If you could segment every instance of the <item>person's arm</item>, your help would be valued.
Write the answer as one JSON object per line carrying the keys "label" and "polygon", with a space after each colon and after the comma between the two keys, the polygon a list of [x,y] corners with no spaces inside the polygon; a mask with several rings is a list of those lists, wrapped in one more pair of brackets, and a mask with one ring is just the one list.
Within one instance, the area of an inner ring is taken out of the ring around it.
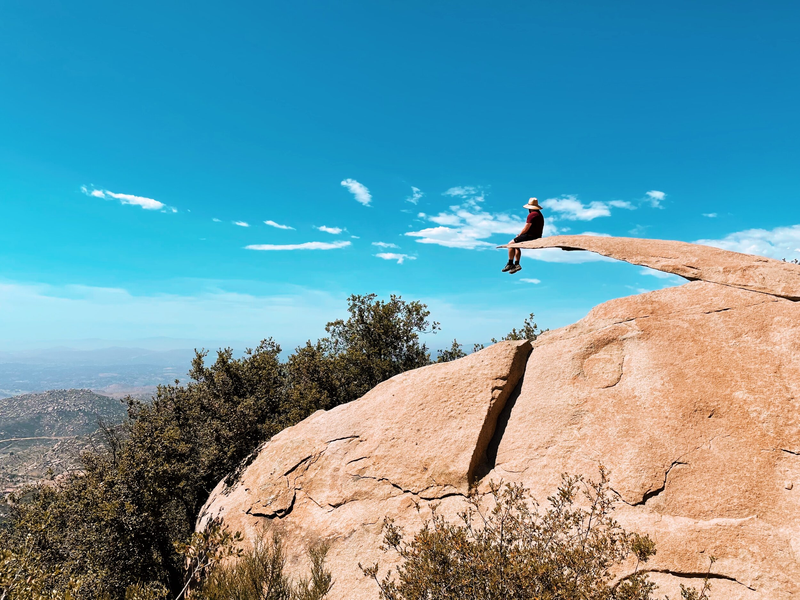
{"label": "person's arm", "polygon": [[[526,223],[519,235],[516,237],[519,237],[525,234],[531,227],[531,223],[527,222]],[[516,238],[514,238],[508,243],[516,243]]]}

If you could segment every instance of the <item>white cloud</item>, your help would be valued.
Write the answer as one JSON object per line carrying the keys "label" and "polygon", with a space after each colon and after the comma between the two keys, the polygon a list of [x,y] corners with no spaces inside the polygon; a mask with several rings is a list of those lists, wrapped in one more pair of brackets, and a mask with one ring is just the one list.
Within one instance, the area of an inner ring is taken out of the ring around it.
{"label": "white cloud", "polygon": [[635,210],[637,208],[633,204],[627,201],[617,200],[613,200],[608,203],[611,207],[631,210]]}
{"label": "white cloud", "polygon": [[369,206],[372,200],[372,198],[368,188],[354,179],[349,178],[342,181],[341,185],[350,191],[358,202],[365,206]]}
{"label": "white cloud", "polygon": [[555,217],[570,220],[575,220],[588,221],[600,217],[609,217],[611,213],[608,205],[603,202],[594,201],[586,205],[579,201],[575,195],[566,195],[559,198],[553,198],[542,201],[542,206],[556,213]]}
{"label": "white cloud", "polygon": [[406,201],[416,205],[419,201],[424,195],[419,188],[412,186],[412,195],[406,198]]}
{"label": "white cloud", "polygon": [[457,186],[448,189],[442,194],[449,196],[466,198],[473,197],[479,197],[481,201],[484,196],[478,196],[478,188],[471,186]]}
{"label": "white cloud", "polygon": [[663,208],[661,202],[666,198],[667,194],[661,191],[652,190],[645,193],[652,207],[657,208]]}
{"label": "white cloud", "polygon": [[81,191],[88,196],[105,199],[114,199],[119,200],[122,205],[129,205],[138,206],[146,210],[160,210],[175,213],[177,209],[167,206],[163,203],[154,199],[145,197],[128,194],[117,193],[106,190],[90,189],[85,186],[81,186]]}
{"label": "white cloud", "polygon": [[[451,196],[465,196],[465,201],[459,205],[452,206],[446,211],[434,216],[419,213],[418,217],[429,221],[439,226],[425,228],[418,231],[407,232],[405,236],[416,237],[418,243],[431,244],[454,248],[471,249],[482,249],[495,247],[498,243],[488,241],[493,235],[504,234],[514,236],[520,232],[525,223],[520,217],[501,213],[490,213],[482,209],[480,204],[484,199],[483,194],[475,187],[459,187],[448,190],[445,194]],[[546,222],[546,232],[551,235],[556,229]]]}
{"label": "white cloud", "polygon": [[263,222],[268,226],[283,230],[294,230],[295,228],[287,225],[283,225],[271,220],[267,220]]}
{"label": "white cloud", "polygon": [[383,248],[392,248],[396,249],[400,247],[399,246],[395,244],[391,243],[382,242],[378,241],[380,242],[373,242],[372,245],[375,246]]}
{"label": "white cloud", "polygon": [[527,283],[536,284],[540,284],[541,280],[534,278],[520,278],[519,281]]}
{"label": "white cloud", "polygon": [[235,221],[234,224],[241,227],[250,227],[250,226],[247,222],[241,221]]}
{"label": "white cloud", "polygon": [[[440,213],[439,215],[427,217],[427,219],[437,224],[447,226],[451,226],[460,224],[462,222],[462,218],[456,214],[448,213]],[[450,207],[454,210],[458,210],[458,207]]]}
{"label": "white cloud", "polygon": [[336,227],[318,226],[320,227],[314,227],[320,231],[336,235],[342,233],[343,229]]}
{"label": "white cloud", "polygon": [[702,239],[695,242],[696,243],[748,254],[753,254],[776,259],[784,259],[791,260],[796,258],[800,259],[800,224],[786,227],[779,227],[771,230],[753,229],[732,233],[721,239]]}
{"label": "white cloud", "polygon": [[704,218],[705,217],[711,218],[715,218],[719,215],[716,213],[703,213]]}
{"label": "white cloud", "polygon": [[212,221],[215,222],[221,222],[221,220],[217,218],[212,218]]}
{"label": "white cloud", "polygon": [[386,260],[396,260],[398,264],[403,264],[404,260],[415,260],[416,257],[404,254],[394,253],[379,253],[374,256]]}
{"label": "white cloud", "polygon": [[319,242],[309,242],[298,244],[276,245],[267,244],[253,245],[249,245],[244,248],[249,250],[268,251],[308,250],[329,250],[343,248],[351,245],[351,241],[338,241],[333,243]]}

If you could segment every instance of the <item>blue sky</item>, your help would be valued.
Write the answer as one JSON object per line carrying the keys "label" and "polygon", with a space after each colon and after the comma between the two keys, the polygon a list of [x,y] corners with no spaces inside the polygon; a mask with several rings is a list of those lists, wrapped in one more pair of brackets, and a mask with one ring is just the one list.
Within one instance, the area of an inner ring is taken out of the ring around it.
{"label": "blue sky", "polygon": [[177,344],[252,344],[271,334],[288,348],[322,334],[324,322],[343,315],[348,293],[397,294],[426,301],[444,328],[431,345],[443,347],[453,336],[468,344],[502,335],[534,311],[541,326],[553,328],[574,322],[601,301],[677,283],[631,266],[571,253],[526,256],[516,277],[499,273],[506,256],[493,247],[513,237],[526,213],[520,206],[532,195],[544,203],[548,232],[595,233],[697,241],[787,259],[800,257],[800,96],[798,2],[400,2],[191,3],[25,2],[11,0],[0,8],[0,350],[92,339],[134,345],[165,337]]}

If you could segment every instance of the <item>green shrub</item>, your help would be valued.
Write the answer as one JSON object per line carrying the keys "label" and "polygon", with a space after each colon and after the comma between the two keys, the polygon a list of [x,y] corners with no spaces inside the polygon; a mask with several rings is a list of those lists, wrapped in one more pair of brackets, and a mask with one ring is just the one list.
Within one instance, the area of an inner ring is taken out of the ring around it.
{"label": "green shrub", "polygon": [[[384,550],[398,554],[403,562],[380,579],[378,564],[365,568],[359,565],[366,576],[376,580],[381,600],[650,600],[656,587],[638,567],[655,554],[655,545],[650,538],[625,531],[612,519],[613,503],[605,470],[601,469],[600,479],[597,483],[564,475],[558,492],[548,499],[549,507],[544,511],[520,485],[492,485],[489,494],[471,493],[467,507],[456,522],[449,522],[434,509],[432,516],[409,542],[405,540],[401,529],[388,519],[384,524]],[[621,581],[615,581],[613,569],[632,556],[636,558],[636,571]],[[685,600],[706,600],[709,587],[707,579],[702,591],[684,589],[682,596]],[[574,502],[582,490],[586,503],[578,507]]]}
{"label": "green shrub", "polygon": [[194,600],[323,600],[332,588],[332,576],[326,569],[324,564],[328,549],[326,545],[320,545],[310,548],[309,553],[311,572],[309,578],[302,578],[294,584],[284,573],[285,556],[280,538],[276,535],[269,538],[263,530],[256,538],[252,549],[239,555],[237,559],[229,564],[217,565],[204,576],[202,584],[186,596]]}

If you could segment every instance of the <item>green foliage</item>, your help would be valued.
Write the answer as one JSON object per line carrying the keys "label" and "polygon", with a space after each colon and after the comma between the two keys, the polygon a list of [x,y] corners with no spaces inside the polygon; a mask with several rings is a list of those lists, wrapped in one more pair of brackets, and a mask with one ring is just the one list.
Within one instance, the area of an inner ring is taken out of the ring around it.
{"label": "green foliage", "polygon": [[187,543],[176,543],[176,549],[185,559],[187,575],[186,582],[178,595],[178,599],[185,594],[191,586],[205,580],[211,572],[220,565],[223,560],[231,558],[240,558],[243,554],[242,550],[235,545],[243,539],[239,532],[231,534],[219,519],[215,519],[207,523],[204,531],[194,532]]}
{"label": "green foliage", "polygon": [[468,355],[463,350],[463,346],[454,339],[449,349],[438,351],[437,363],[450,362],[464,357]]}
{"label": "green foliage", "polygon": [[74,590],[78,586],[74,580],[70,581],[64,590],[60,592],[56,592],[48,585],[48,581],[53,574],[46,572],[39,555],[35,552],[30,539],[26,539],[21,546],[13,549],[0,549],[0,600],[75,600]]}
{"label": "green foliage", "polygon": [[236,561],[226,565],[218,565],[210,570],[200,586],[190,592],[186,597],[195,600],[324,600],[332,587],[332,576],[325,568],[325,559],[328,549],[326,545],[316,546],[310,549],[311,574],[309,578],[302,578],[295,584],[284,574],[285,556],[280,538],[276,535],[269,538],[263,530],[255,539],[253,548],[249,551],[242,553]]}
{"label": "green foliage", "polygon": [[326,324],[328,336],[297,349],[287,362],[289,387],[285,420],[287,425],[299,421],[318,409],[328,409],[360,397],[381,382],[403,372],[430,364],[430,355],[426,345],[420,342],[419,334],[439,331],[439,324],[428,320],[430,313],[425,305],[416,301],[407,302],[393,294],[388,301],[377,300],[375,294],[353,295],[348,298],[348,311],[350,315],[347,320],[340,319]]}
{"label": "green foliage", "polygon": [[[547,331],[539,329],[538,325],[534,322],[535,317],[534,313],[530,313],[528,317],[524,320],[523,325],[518,331],[515,327],[505,336],[499,340],[491,337],[491,343],[494,344],[500,341],[516,341],[527,340],[531,342],[535,341],[541,334]],[[463,351],[461,344],[454,340],[449,350],[439,351],[439,358],[436,362],[446,362],[450,360],[455,360],[467,355]],[[484,349],[485,345],[477,342],[473,347],[473,353]]]}
{"label": "green foliage", "polygon": [[[594,482],[564,475],[558,493],[548,499],[550,508],[543,510],[520,485],[492,485],[489,494],[471,494],[468,509],[460,515],[460,521],[450,522],[436,511],[410,542],[405,540],[401,529],[388,520],[384,525],[385,539],[384,550],[396,553],[403,563],[380,579],[378,564],[362,569],[365,575],[376,580],[381,600],[414,600],[426,598],[441,600],[598,600],[650,600],[655,586],[638,567],[655,554],[655,545],[648,537],[626,532],[612,518],[613,503],[609,490],[607,473],[601,468],[600,481]],[[636,572],[615,585],[612,569],[631,556],[637,560]],[[682,597],[688,600],[698,600],[708,596],[690,596],[696,591],[688,590]],[[584,502],[579,506],[575,502],[581,491]]]}
{"label": "green foliage", "polygon": [[170,600],[169,590],[160,583],[156,582],[148,582],[146,583],[138,583],[128,587],[125,594],[125,600]]}
{"label": "green foliage", "polygon": [[[532,342],[536,340],[539,336],[547,330],[541,330],[535,322],[535,317],[534,313],[530,313],[528,317],[524,320],[523,325],[519,330],[512,328],[511,332],[499,340],[500,341],[512,341],[527,340]],[[497,343],[498,340],[492,338],[492,343]]]}

